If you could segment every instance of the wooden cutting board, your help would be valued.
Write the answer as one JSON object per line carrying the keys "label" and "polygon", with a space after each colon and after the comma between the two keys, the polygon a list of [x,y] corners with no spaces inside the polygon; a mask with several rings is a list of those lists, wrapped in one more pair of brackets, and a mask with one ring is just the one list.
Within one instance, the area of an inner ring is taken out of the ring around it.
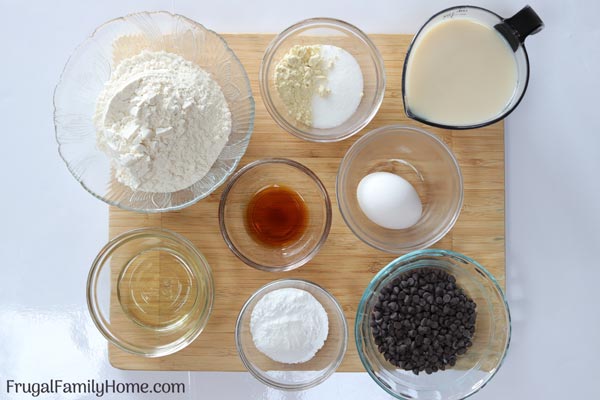
{"label": "wooden cutting board", "polygon": [[[349,327],[348,350],[338,371],[365,371],[357,355],[353,331],[356,310],[362,293],[374,275],[396,257],[371,248],[355,237],[345,224],[339,212],[335,196],[335,179],[340,160],[348,148],[363,134],[377,127],[392,124],[419,125],[404,115],[401,93],[401,80],[403,61],[412,35],[370,35],[384,57],[387,79],[385,98],[377,116],[362,132],[342,142],[321,144],[302,141],[280,129],[265,110],[258,86],[259,65],[265,49],[274,35],[260,34],[237,34],[224,36],[247,70],[256,102],[256,116],[253,136],[241,166],[257,159],[272,156],[291,158],[311,168],[325,184],[331,198],[333,210],[333,223],[328,240],[313,260],[299,269],[284,273],[269,273],[252,269],[237,259],[226,246],[219,231],[218,206],[223,187],[202,201],[181,211],[145,215],[111,207],[109,216],[110,238],[137,227],[163,227],[184,235],[201,250],[212,267],[216,292],[213,312],[204,331],[195,342],[177,353],[166,357],[150,359],[126,353],[110,345],[109,360],[113,366],[124,369],[161,370],[244,371],[243,366],[237,354],[234,341],[235,322],[242,305],[255,290],[270,281],[282,278],[301,278],[310,280],[329,290],[342,305]],[[468,131],[450,131],[421,126],[436,134],[452,149],[460,164],[464,180],[464,203],[461,215],[452,231],[433,247],[454,250],[474,258],[492,272],[503,286],[505,281],[504,197],[504,137],[503,122],[485,128]]]}

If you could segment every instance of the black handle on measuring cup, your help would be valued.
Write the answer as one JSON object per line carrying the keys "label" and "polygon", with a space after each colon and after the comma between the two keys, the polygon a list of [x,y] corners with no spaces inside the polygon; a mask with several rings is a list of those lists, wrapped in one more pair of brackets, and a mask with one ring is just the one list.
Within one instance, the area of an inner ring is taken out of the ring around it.
{"label": "black handle on measuring cup", "polygon": [[506,38],[514,51],[518,49],[519,45],[524,42],[527,36],[534,34],[542,30],[544,26],[543,22],[536,12],[528,5],[527,5],[513,16],[504,20],[495,26],[495,29]]}

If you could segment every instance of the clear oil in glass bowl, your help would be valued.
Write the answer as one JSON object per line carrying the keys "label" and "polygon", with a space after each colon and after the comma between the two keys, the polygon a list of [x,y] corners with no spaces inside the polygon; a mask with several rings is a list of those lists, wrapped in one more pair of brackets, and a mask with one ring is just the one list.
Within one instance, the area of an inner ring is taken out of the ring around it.
{"label": "clear oil in glass bowl", "polygon": [[99,253],[90,270],[87,287],[87,301],[92,319],[99,330],[111,343],[128,352],[147,357],[158,357],[171,354],[185,347],[198,337],[206,325],[211,312],[214,299],[214,286],[210,266],[201,252],[185,237],[163,228],[140,228],[123,233],[107,243]]}
{"label": "clear oil in glass bowl", "polygon": [[200,293],[191,268],[187,263],[184,256],[173,249],[163,248],[153,248],[144,251],[133,257],[125,266],[119,275],[117,285],[117,297],[124,313],[133,321],[141,326],[156,330],[166,330],[175,329],[185,323],[192,313],[194,306]]}

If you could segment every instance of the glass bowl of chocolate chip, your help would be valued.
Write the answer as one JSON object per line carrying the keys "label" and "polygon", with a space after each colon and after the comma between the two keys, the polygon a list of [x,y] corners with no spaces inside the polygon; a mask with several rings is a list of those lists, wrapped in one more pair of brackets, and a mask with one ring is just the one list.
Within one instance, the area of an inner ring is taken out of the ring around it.
{"label": "glass bowl of chocolate chip", "polygon": [[473,259],[449,250],[425,249],[404,255],[391,262],[374,277],[364,293],[358,306],[355,327],[355,338],[360,359],[368,373],[378,385],[391,395],[399,399],[440,399],[457,400],[466,398],[483,388],[496,373],[502,364],[509,345],[511,333],[510,313],[503,290],[493,275]]}

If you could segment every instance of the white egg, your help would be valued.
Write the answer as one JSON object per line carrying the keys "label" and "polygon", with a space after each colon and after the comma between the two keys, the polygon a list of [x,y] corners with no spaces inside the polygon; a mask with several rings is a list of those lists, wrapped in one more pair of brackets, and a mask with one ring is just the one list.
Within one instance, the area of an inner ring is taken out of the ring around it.
{"label": "white egg", "polygon": [[406,180],[395,174],[387,172],[375,172],[364,177],[359,183],[357,190],[357,197],[360,208],[369,219],[376,224],[389,229],[405,229],[411,227],[420,219],[422,212],[422,204],[418,195],[414,187]]}

